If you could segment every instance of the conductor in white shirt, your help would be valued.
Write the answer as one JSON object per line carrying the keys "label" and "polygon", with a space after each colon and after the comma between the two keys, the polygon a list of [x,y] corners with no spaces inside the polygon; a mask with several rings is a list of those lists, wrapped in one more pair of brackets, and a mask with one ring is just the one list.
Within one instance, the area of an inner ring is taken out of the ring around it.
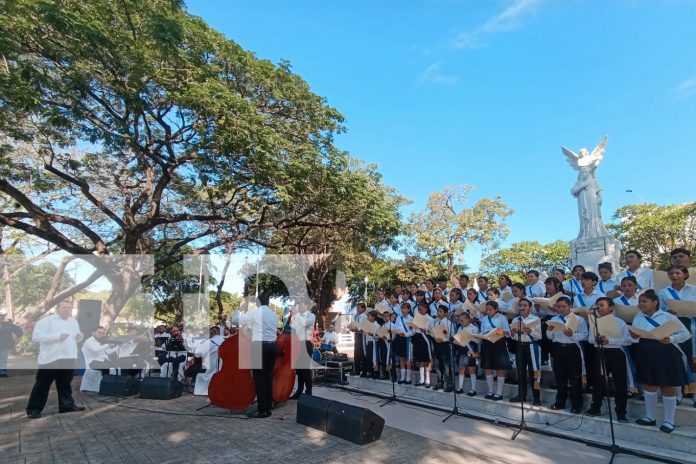
{"label": "conductor in white shirt", "polygon": [[263,293],[258,296],[259,307],[249,310],[244,309],[239,318],[240,326],[250,330],[252,342],[252,359],[256,360],[255,353],[261,353],[261,366],[253,366],[252,372],[255,382],[258,409],[255,413],[249,414],[249,418],[266,418],[271,416],[273,383],[273,371],[276,354],[276,343],[278,323],[277,315],[268,307],[270,297],[267,293]]}
{"label": "conductor in white shirt", "polygon": [[[308,308],[306,304],[300,304],[298,308],[293,308],[292,315],[291,325],[302,346],[301,349],[305,349],[310,359],[312,355],[313,347],[312,335],[316,319],[316,317]],[[304,368],[300,369],[299,367],[310,367],[308,366],[297,366],[295,370],[297,377],[297,390],[289,399],[298,399],[303,394],[312,395],[312,371],[308,368]]]}
{"label": "conductor in white shirt", "polygon": [[77,344],[83,340],[83,335],[80,331],[78,323],[72,316],[72,303],[69,299],[59,302],[55,314],[48,315],[37,322],[33,334],[32,339],[35,343],[39,343],[38,368],[36,380],[30,395],[26,409],[27,415],[30,419],[40,418],[47,401],[51,385],[55,381],[58,396],[59,408],[59,413],[65,413],[85,410],[84,406],[77,406],[73,400],[71,386],[78,355]]}

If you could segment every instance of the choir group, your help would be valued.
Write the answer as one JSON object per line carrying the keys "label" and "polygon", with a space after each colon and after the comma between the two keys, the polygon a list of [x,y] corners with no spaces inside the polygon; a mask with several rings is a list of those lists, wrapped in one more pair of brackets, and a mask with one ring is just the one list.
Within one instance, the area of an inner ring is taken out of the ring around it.
{"label": "choir group", "polygon": [[[583,383],[592,391],[592,404],[584,413],[591,416],[599,415],[606,388],[604,372],[612,378],[615,394],[615,411],[619,422],[627,422],[626,411],[628,396],[640,395],[645,402],[645,416],[635,421],[638,425],[655,426],[659,390],[663,396],[664,416],[660,430],[666,433],[673,432],[675,411],[683,396],[696,393],[692,368],[696,333],[696,286],[689,284],[691,257],[690,251],[679,247],[671,252],[672,262],[663,285],[656,285],[656,272],[641,266],[641,254],[635,251],[625,252],[625,269],[614,277],[611,263],[600,263],[596,274],[580,265],[573,267],[570,279],[562,269],[555,269],[551,277],[541,280],[539,271],[531,270],[526,273],[527,284],[512,283],[508,276],[500,276],[495,287],[487,276],[477,277],[477,288],[470,288],[468,275],[451,276],[454,287],[449,289],[447,279],[425,280],[423,290],[416,283],[404,288],[397,284],[393,292],[378,291],[374,310],[358,303],[350,329],[356,333],[354,375],[411,384],[428,388],[464,394],[466,378],[470,380],[466,395],[477,396],[477,377],[485,376],[488,391],[484,398],[496,401],[502,400],[506,373],[513,364],[518,367],[518,393],[510,402],[527,401],[529,386],[533,405],[541,406],[540,384],[542,366],[551,363],[557,394],[551,409],[564,410],[569,399],[572,413],[580,413],[583,406]],[[675,312],[674,301],[682,304]]]}

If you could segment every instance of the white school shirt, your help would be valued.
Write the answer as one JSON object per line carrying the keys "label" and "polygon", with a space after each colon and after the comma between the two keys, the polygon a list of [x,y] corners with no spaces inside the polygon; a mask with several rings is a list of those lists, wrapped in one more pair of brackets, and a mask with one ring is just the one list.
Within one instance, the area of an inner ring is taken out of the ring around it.
{"label": "white school shirt", "polygon": [[620,283],[624,277],[633,276],[636,278],[638,285],[638,290],[654,289],[653,274],[652,268],[639,267],[634,274],[627,269],[616,275],[615,282]]}
{"label": "white school shirt", "polygon": [[451,321],[446,317],[442,319],[438,318],[434,318],[431,324],[433,324],[429,327],[432,328],[438,326],[443,326],[446,328],[447,332],[447,338],[453,334],[453,325]]}
{"label": "white school shirt", "polygon": [[488,301],[488,297],[487,293],[488,289],[487,289],[484,291],[479,290],[477,294],[477,297],[476,302],[480,304],[486,301]]}
{"label": "white school shirt", "polygon": [[545,284],[539,281],[538,281],[533,285],[525,285],[525,294],[527,298],[540,297],[544,297],[546,291]]}
{"label": "white school shirt", "polygon": [[388,309],[394,314],[398,316],[401,315],[400,303],[396,303],[398,304],[390,305],[389,304]]}
{"label": "white school shirt", "polygon": [[433,292],[431,291],[427,291],[427,290],[423,293],[425,293],[425,298],[426,302],[430,303],[432,301],[433,297]]}
{"label": "white school shirt", "polygon": [[291,325],[300,341],[311,341],[316,317],[312,312],[308,311],[302,313],[296,313],[292,319]]}
{"label": "white school shirt", "polygon": [[437,318],[437,308],[441,305],[447,306],[449,309],[449,304],[446,300],[442,299],[444,300],[440,300],[437,302],[433,302],[429,305],[430,313],[431,317],[436,318]]}
{"label": "white school shirt", "polygon": [[[686,301],[696,301],[696,286],[689,284],[685,284],[679,292],[671,286],[662,289],[658,292],[658,296],[660,303],[660,309],[667,312],[668,308],[667,300],[674,300],[676,299]],[[675,298],[675,293],[676,295],[679,298]]]}
{"label": "white school shirt", "polygon": [[596,286],[593,289],[592,294],[588,295],[584,293],[578,294],[573,298],[573,307],[578,308],[584,307],[586,308],[590,308],[595,305],[596,301],[601,297],[605,297],[605,294],[599,291]]}
{"label": "white school shirt", "polygon": [[322,340],[324,344],[337,344],[338,342],[338,334],[335,332],[325,332],[323,336]]}
{"label": "white school shirt", "polygon": [[631,306],[637,306],[639,301],[639,298],[636,293],[635,295],[629,298],[624,295],[622,295],[618,297],[613,300],[616,305]]}
{"label": "white school shirt", "polygon": [[411,337],[414,333],[414,329],[408,325],[413,321],[413,317],[410,315],[407,316],[399,315],[394,322],[394,327],[404,331],[407,337]]}
{"label": "white school shirt", "polygon": [[[455,335],[461,331],[465,331],[473,335],[479,334],[479,328],[472,322],[467,327],[463,326],[459,323],[455,324],[453,330]],[[478,351],[478,346],[479,342],[475,339],[467,343],[467,347],[471,350]]]}
{"label": "white school shirt", "polygon": [[503,289],[504,288],[499,288],[500,296],[500,300],[502,300],[502,297],[507,293],[509,293],[512,297],[512,291],[510,286],[508,286]]}
{"label": "white school shirt", "polygon": [[[541,323],[539,323],[532,328],[531,334],[527,334],[527,333],[523,331],[520,340],[524,343],[537,342],[541,341],[542,336],[541,327]],[[512,319],[509,324],[511,329],[515,329],[519,327],[518,323],[519,323],[520,318],[525,325],[529,325],[540,318],[536,316],[531,314],[526,318],[521,318],[522,316],[517,316]],[[517,341],[519,336],[517,335],[510,335],[510,339]]]}
{"label": "white school shirt", "polygon": [[[683,325],[677,316],[667,312],[658,310],[650,318],[654,320],[660,326],[670,321],[675,321],[682,325],[680,329],[669,337],[670,342],[675,345],[682,343],[691,338],[691,335],[687,329]],[[634,318],[632,325],[634,327],[650,331],[656,327],[648,321],[648,317],[643,312],[639,312]]]}
{"label": "white school shirt", "polygon": [[[39,343],[38,365],[43,365],[60,360],[77,359],[78,355],[76,337],[80,332],[79,326],[76,320],[72,317],[63,320],[58,314],[51,314],[39,320],[36,324],[33,332],[32,339],[35,343]],[[66,333],[70,335],[64,340],[60,340],[60,333]]]}
{"label": "white school shirt", "polygon": [[449,313],[451,314],[457,311],[457,310],[462,309],[464,305],[465,304],[458,300],[455,302],[450,302],[449,305]]}
{"label": "white school shirt", "polygon": [[605,294],[610,291],[615,290],[615,287],[617,283],[617,281],[613,279],[609,279],[603,282],[600,278],[596,287],[601,292]]}
{"label": "white school shirt", "polygon": [[485,334],[496,328],[503,329],[508,335],[510,331],[510,328],[507,317],[499,313],[495,313],[497,314],[491,318],[487,315],[481,315],[481,322],[480,333]]}
{"label": "white school shirt", "polygon": [[[372,335],[365,333],[363,333],[364,338],[366,343],[375,341],[375,337]],[[377,332],[380,328],[381,327],[378,322],[374,321],[373,320],[374,332]]]}
{"label": "white school shirt", "polygon": [[581,281],[572,278],[571,280],[565,281],[563,283],[563,288],[565,293],[569,295],[575,295],[583,292]]}
{"label": "white school shirt", "polygon": [[[588,335],[588,325],[584,318],[577,316],[579,320],[579,324],[577,329],[571,337],[566,336],[561,330],[553,330],[547,331],[547,337],[554,342],[565,344],[575,343],[576,344],[587,339]],[[565,323],[565,317],[558,314],[551,319],[554,321]]]}
{"label": "white school shirt", "polygon": [[[613,338],[609,337],[607,345],[604,345],[605,348],[621,348],[625,346],[629,346],[634,343],[627,325],[624,321],[613,314],[610,314],[603,317],[613,317],[621,330],[621,337],[617,338]],[[588,341],[591,345],[596,345],[595,330],[594,324],[590,323],[588,328],[589,332]]]}

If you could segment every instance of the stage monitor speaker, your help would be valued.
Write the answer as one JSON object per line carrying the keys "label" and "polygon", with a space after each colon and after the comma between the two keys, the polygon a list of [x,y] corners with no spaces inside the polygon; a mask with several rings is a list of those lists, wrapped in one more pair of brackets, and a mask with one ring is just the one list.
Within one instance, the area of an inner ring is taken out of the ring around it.
{"label": "stage monitor speaker", "polygon": [[99,395],[122,397],[130,396],[138,394],[140,390],[140,382],[130,375],[104,375],[101,380],[99,390]]}
{"label": "stage monitor speaker", "polygon": [[84,299],[78,301],[78,308],[77,319],[80,330],[84,335],[85,339],[90,337],[92,333],[100,323],[101,310],[102,302],[99,300],[92,300]]}
{"label": "stage monitor speaker", "polygon": [[382,417],[367,409],[309,395],[302,395],[299,400],[297,408],[297,423],[303,424],[346,440],[361,445],[373,442],[379,439],[386,423]]}
{"label": "stage monitor speaker", "polygon": [[169,377],[145,377],[140,388],[140,399],[170,400],[181,396],[183,392],[183,384],[175,378]]}

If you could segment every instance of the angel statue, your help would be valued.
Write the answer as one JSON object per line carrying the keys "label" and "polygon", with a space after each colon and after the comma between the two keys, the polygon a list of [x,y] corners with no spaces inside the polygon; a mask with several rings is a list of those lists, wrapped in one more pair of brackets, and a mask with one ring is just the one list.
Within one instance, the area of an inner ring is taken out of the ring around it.
{"label": "angel statue", "polygon": [[590,154],[586,148],[580,149],[578,154],[564,147],[561,148],[573,170],[578,171],[578,178],[570,193],[577,199],[580,222],[580,231],[577,239],[604,237],[609,234],[601,218],[602,191],[595,177],[595,172],[604,155],[608,136],[606,136]]}

